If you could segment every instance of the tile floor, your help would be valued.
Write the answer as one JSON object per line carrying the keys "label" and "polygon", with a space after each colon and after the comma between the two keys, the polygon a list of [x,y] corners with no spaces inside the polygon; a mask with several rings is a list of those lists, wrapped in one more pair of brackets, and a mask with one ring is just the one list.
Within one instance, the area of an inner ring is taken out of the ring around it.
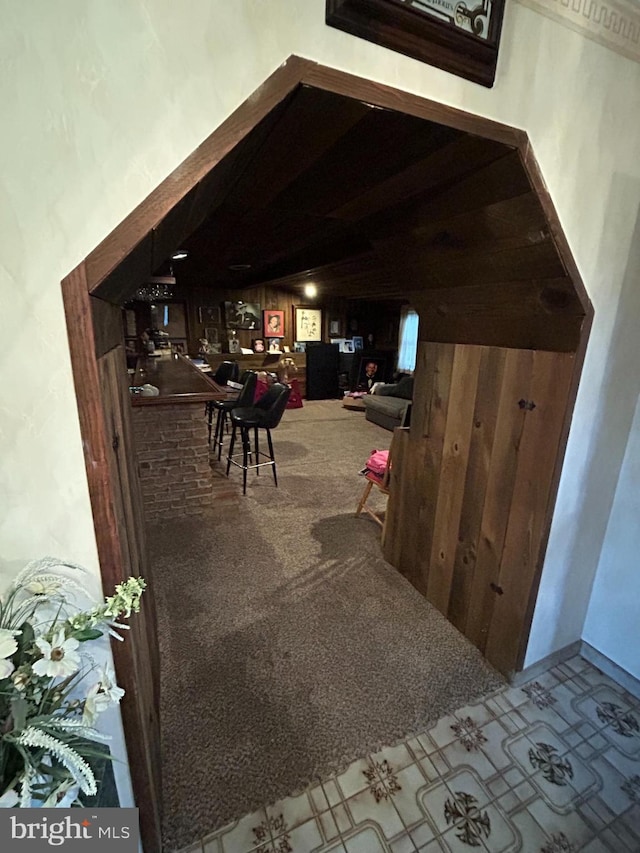
{"label": "tile floor", "polygon": [[352,763],[345,772],[331,777],[302,794],[265,807],[221,829],[189,849],[189,853],[418,853],[465,853],[473,848],[489,853],[616,853],[640,851],[640,702],[586,661],[576,656],[520,688],[504,688],[442,719],[422,734]]}

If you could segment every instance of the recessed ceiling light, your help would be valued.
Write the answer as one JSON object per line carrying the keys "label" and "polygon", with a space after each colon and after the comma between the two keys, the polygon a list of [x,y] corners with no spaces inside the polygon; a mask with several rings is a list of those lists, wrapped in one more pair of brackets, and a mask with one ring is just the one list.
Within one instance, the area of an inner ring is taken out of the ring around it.
{"label": "recessed ceiling light", "polygon": [[180,260],[184,259],[188,257],[188,251],[183,249],[174,252],[171,256],[171,260]]}
{"label": "recessed ceiling light", "polygon": [[309,283],[304,285],[304,295],[310,298],[314,298],[317,294],[317,288],[315,284]]}
{"label": "recessed ceiling light", "polygon": [[240,263],[236,264],[230,264],[228,269],[232,271],[245,271],[251,269],[252,264],[244,263]]}

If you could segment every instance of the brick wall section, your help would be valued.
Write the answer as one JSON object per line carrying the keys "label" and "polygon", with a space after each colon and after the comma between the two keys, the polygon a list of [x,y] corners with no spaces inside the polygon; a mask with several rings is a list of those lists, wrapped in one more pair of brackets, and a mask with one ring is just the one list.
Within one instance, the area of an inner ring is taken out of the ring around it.
{"label": "brick wall section", "polygon": [[169,406],[134,407],[132,413],[145,516],[149,520],[154,520],[201,514],[212,505],[213,486],[212,471],[210,466],[206,423],[204,415],[204,403],[184,404]]}

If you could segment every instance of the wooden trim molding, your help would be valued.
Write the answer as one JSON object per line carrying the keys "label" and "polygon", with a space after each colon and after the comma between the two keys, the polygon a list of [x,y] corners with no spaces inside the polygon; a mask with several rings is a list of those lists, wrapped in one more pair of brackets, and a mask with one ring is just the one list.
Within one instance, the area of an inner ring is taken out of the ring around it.
{"label": "wooden trim molding", "polygon": [[[123,554],[112,491],[114,487],[108,459],[109,438],[106,429],[96,351],[97,337],[92,316],[92,300],[88,291],[84,261],[61,282],[73,374],[97,548],[104,588],[109,593],[122,581]],[[161,849],[161,804],[157,802],[147,767],[146,740],[142,734],[138,689],[132,643],[111,642],[111,646],[118,681],[126,691],[121,708],[130,771],[136,804],[139,808],[141,836],[146,853]]]}
{"label": "wooden trim molding", "polygon": [[244,102],[130,214],[88,255],[85,262],[88,288],[93,292],[101,283],[163,219],[180,200],[276,106],[299,84],[305,73],[315,63],[293,55],[287,60]]}

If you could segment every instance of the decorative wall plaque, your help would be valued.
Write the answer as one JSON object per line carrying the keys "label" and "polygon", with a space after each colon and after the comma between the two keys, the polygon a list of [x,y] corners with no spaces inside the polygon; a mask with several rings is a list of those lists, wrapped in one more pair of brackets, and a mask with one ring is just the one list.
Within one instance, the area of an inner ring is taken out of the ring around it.
{"label": "decorative wall plaque", "polygon": [[326,20],[327,24],[491,88],[494,81],[505,0],[398,0],[326,0]]}

